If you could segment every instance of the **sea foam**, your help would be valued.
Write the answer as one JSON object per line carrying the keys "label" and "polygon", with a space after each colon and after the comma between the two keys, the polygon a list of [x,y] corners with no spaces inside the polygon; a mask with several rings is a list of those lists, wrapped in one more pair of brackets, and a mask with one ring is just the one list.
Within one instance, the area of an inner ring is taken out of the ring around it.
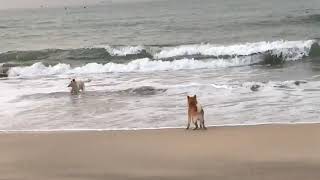
{"label": "sea foam", "polygon": [[8,73],[9,77],[13,77],[18,76],[22,77],[41,76],[55,75],[68,74],[88,74],[97,73],[120,72],[142,72],[165,71],[170,71],[188,69],[193,69],[216,68],[227,67],[247,65],[252,64],[255,60],[249,57],[243,58],[236,58],[238,57],[229,60],[221,59],[215,59],[207,61],[203,61],[192,59],[186,59],[170,61],[152,60],[147,58],[139,59],[132,61],[126,64],[109,63],[105,64],[93,63],[89,63],[83,66],[73,68],[67,64],[59,64],[52,66],[46,66],[39,62],[27,67],[14,67],[10,69]]}
{"label": "sea foam", "polygon": [[[171,47],[163,48],[161,51],[154,55],[157,59],[166,58],[179,56],[190,55],[194,55],[217,56],[215,57],[224,56],[246,56],[271,51],[276,54],[280,54],[281,53],[285,56],[289,56],[294,60],[301,58],[301,55],[308,55],[312,44],[316,42],[314,40],[298,41],[290,41],[278,40],[280,41],[268,42],[264,42],[266,41],[261,42],[249,43],[230,45],[225,46],[219,45],[205,44],[187,45],[183,45],[175,47]],[[297,56],[290,56],[293,54],[297,54]]]}

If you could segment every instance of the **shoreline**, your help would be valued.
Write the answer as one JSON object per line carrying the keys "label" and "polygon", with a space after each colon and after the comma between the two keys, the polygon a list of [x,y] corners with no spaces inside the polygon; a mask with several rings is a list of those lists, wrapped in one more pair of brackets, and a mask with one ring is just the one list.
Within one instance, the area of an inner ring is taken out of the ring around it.
{"label": "shoreline", "polygon": [[[65,129],[33,130],[0,130],[0,135],[3,134],[13,134],[20,133],[24,134],[37,133],[70,133],[89,132],[87,133],[94,132],[123,132],[134,131],[132,132],[139,131],[147,131],[168,130],[185,130],[186,127],[182,126],[181,127],[177,126],[178,127],[169,127],[149,128],[125,128],[105,129]],[[234,128],[249,127],[270,126],[289,126],[310,125],[320,125],[320,122],[306,122],[288,123],[284,123],[281,122],[277,123],[272,123],[242,124],[218,125],[209,125],[205,126],[209,129],[216,128]],[[192,131],[192,127],[188,130],[188,131]],[[195,131],[203,131],[199,129]]]}

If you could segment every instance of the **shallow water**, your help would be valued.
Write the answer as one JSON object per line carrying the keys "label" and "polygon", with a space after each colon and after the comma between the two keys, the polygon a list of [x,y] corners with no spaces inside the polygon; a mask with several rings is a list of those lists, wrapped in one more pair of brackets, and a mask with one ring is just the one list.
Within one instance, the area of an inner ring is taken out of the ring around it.
{"label": "shallow water", "polygon": [[[154,1],[150,2],[110,4],[84,9],[76,8],[62,9],[41,9],[0,11],[0,53],[1,70],[10,76],[0,79],[0,130],[33,130],[122,129],[177,127],[186,126],[186,96],[196,94],[204,107],[206,125],[219,125],[279,123],[319,122],[320,58],[319,52],[320,6],[319,1],[276,1],[260,2],[253,0],[239,2],[227,1]],[[85,93],[71,96],[67,85],[72,78],[87,80]]]}

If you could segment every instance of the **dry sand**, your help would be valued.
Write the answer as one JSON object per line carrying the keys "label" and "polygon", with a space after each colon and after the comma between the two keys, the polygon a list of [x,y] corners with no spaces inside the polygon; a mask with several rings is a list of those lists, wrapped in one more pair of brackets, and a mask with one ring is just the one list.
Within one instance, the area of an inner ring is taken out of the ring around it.
{"label": "dry sand", "polygon": [[127,131],[83,132],[22,133],[0,133],[0,180],[63,180],[70,179],[89,180],[93,179],[110,180],[132,179],[137,180],[152,179],[175,179],[192,180],[196,179],[251,180],[320,180],[320,124],[315,124],[303,125],[268,125],[233,127],[214,127],[204,131],[197,131],[178,129]]}

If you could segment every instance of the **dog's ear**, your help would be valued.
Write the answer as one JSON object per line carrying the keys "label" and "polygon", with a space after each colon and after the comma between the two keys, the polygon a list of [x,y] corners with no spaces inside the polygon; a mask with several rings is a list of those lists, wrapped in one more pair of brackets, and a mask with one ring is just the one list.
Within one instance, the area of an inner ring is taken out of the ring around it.
{"label": "dog's ear", "polygon": [[187,96],[187,100],[188,99],[191,97]]}
{"label": "dog's ear", "polygon": [[197,98],[196,94],[195,96],[194,94],[194,98]]}

